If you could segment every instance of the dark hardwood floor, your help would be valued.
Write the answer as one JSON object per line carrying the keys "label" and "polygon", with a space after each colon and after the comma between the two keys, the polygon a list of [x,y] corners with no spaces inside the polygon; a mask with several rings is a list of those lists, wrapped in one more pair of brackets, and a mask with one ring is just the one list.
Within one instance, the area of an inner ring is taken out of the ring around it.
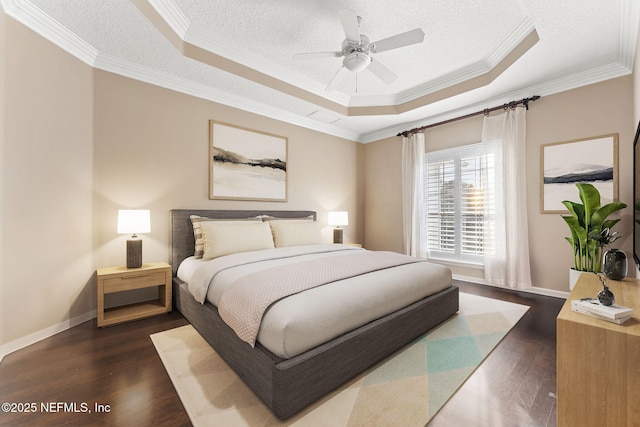
{"label": "dark hardwood floor", "polygon": [[[175,310],[172,314],[101,329],[96,328],[95,319],[6,356],[0,364],[0,401],[24,406],[36,403],[36,412],[0,412],[0,426],[50,426],[63,425],[86,426],[175,426],[190,425],[190,421],[149,337],[153,333],[188,324]],[[516,292],[456,281],[461,291],[529,305],[529,311],[429,424],[435,426],[555,426],[555,399],[548,395],[555,392],[556,367],[555,362],[555,320],[564,300],[520,292]],[[102,405],[103,412],[96,411],[96,404]],[[43,404],[50,412],[43,412]]]}
{"label": "dark hardwood floor", "polygon": [[554,397],[556,390],[556,318],[565,300],[522,292],[518,292],[456,281],[461,291],[531,306],[526,314],[431,421],[428,427],[461,426],[521,427],[556,426],[556,401]]}
{"label": "dark hardwood floor", "polygon": [[[21,404],[37,403],[36,413],[0,413],[0,425],[19,426],[54,426],[61,425],[84,426],[189,426],[190,421],[149,337],[150,334],[188,324],[179,312],[175,311],[167,315],[101,329],[96,328],[96,319],[87,322],[4,357],[0,365],[0,401]],[[43,413],[39,405],[52,402],[73,403],[87,403],[91,412],[69,412],[60,407],[59,412]],[[109,406],[109,412],[95,412],[95,403]]]}

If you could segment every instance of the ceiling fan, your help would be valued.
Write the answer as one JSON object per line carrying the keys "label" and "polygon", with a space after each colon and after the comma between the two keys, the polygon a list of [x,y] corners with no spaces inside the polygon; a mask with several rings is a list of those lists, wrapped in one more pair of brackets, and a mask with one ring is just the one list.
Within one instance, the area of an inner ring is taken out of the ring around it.
{"label": "ceiling fan", "polygon": [[423,42],[425,34],[422,29],[418,28],[383,39],[372,43],[367,36],[360,33],[359,26],[361,19],[354,10],[346,9],[339,12],[340,20],[346,36],[340,51],[324,52],[296,53],[292,58],[297,59],[336,57],[344,57],[342,66],[331,80],[326,89],[331,90],[335,89],[348,72],[359,72],[367,69],[378,78],[387,84],[392,84],[398,76],[371,55],[385,51]]}

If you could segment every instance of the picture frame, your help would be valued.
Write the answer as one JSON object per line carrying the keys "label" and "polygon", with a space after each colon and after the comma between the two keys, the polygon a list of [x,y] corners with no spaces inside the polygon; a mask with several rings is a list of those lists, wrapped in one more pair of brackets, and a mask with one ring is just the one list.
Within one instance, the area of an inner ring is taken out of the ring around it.
{"label": "picture frame", "polygon": [[579,202],[579,194],[575,183],[584,182],[592,184],[598,189],[601,195],[601,205],[618,200],[618,141],[619,137],[617,133],[541,145],[540,190],[540,213],[569,213],[561,201],[568,200]]}
{"label": "picture frame", "polygon": [[288,138],[283,136],[241,127],[210,119],[209,158],[209,199],[267,201],[287,202],[288,193],[288,176],[287,172],[288,150]]}

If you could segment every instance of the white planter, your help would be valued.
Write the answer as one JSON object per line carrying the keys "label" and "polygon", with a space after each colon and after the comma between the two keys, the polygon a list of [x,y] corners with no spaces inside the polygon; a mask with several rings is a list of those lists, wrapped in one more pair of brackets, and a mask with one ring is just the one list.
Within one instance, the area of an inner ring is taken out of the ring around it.
{"label": "white planter", "polygon": [[579,278],[582,274],[594,274],[596,273],[580,271],[574,269],[570,269],[569,272],[569,284],[570,290],[573,290],[575,284]]}
{"label": "white planter", "polygon": [[569,285],[570,291],[574,289],[575,284],[580,276],[582,272],[570,268],[569,273]]}

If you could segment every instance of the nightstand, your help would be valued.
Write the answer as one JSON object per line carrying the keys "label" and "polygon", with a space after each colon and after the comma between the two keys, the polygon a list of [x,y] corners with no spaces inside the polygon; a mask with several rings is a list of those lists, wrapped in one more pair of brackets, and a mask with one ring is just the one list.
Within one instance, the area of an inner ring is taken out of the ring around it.
{"label": "nightstand", "polygon": [[[129,269],[124,266],[101,268],[97,269],[97,326],[102,327],[153,316],[168,313],[172,310],[172,273],[171,266],[164,262],[142,264],[142,267]],[[122,292],[151,287],[158,287],[158,299],[104,309],[104,296],[111,293]]]}

